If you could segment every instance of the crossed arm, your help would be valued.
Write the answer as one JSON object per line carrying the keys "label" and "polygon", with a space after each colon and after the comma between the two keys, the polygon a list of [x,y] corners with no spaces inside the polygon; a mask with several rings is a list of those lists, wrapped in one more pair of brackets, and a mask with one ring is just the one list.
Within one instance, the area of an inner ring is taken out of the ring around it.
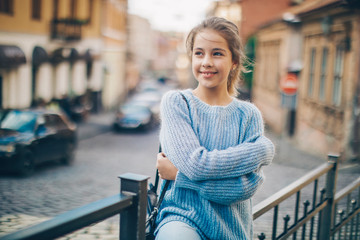
{"label": "crossed arm", "polygon": [[178,105],[164,102],[162,107],[163,117],[161,139],[163,147],[165,153],[158,154],[157,166],[160,176],[164,179],[175,180],[175,187],[179,187],[191,189],[196,191],[205,199],[222,204],[230,204],[234,202],[250,198],[256,191],[263,181],[263,176],[260,167],[270,163],[274,154],[274,147],[270,140],[263,135],[263,124],[260,112],[253,111],[246,131],[245,140],[236,146],[221,150],[217,150],[209,151],[200,145],[199,141],[191,126],[191,122],[187,108],[181,105],[182,101],[180,98]]}

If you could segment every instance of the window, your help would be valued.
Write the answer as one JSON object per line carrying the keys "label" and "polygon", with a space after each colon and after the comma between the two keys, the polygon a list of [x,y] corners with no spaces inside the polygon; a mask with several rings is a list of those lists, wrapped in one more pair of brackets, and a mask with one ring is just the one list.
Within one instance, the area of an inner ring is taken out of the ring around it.
{"label": "window", "polygon": [[308,95],[310,98],[313,94],[313,89],[315,73],[315,65],[316,53],[316,49],[314,48],[311,49],[310,62],[310,66],[308,86]]}
{"label": "window", "polygon": [[344,50],[341,46],[337,46],[336,51],[335,59],[334,72],[333,92],[333,104],[336,104],[334,105],[339,106],[341,102],[341,83],[343,71],[344,51]]}
{"label": "window", "polygon": [[259,59],[256,61],[261,62],[259,71],[261,75],[257,83],[258,84],[267,89],[273,91],[277,91],[279,86],[279,59],[280,45],[280,41],[270,41],[262,43],[259,49]]}
{"label": "window", "polygon": [[322,59],[321,72],[320,81],[319,94],[319,98],[321,101],[325,101],[325,92],[326,85],[325,87],[327,72],[327,64],[328,52],[328,48],[326,47],[323,48]]}
{"label": "window", "polygon": [[41,19],[41,0],[32,0],[32,19],[39,20]]}
{"label": "window", "polygon": [[90,0],[89,5],[90,3],[89,7],[89,11],[88,16],[89,23],[91,23],[92,17],[93,7],[94,5],[93,0]]}
{"label": "window", "polygon": [[77,7],[78,5],[76,0],[71,0],[70,3],[70,18],[72,19],[74,19],[78,16],[76,16]]}
{"label": "window", "polygon": [[21,132],[29,132],[33,131],[34,128],[36,123],[36,114],[35,114],[31,112],[26,112],[17,110],[13,110],[11,111],[5,115],[5,117],[1,122],[1,128],[4,128]]}
{"label": "window", "polygon": [[13,0],[0,0],[0,13],[12,14],[11,15],[14,13],[13,6],[14,6],[13,4]]}
{"label": "window", "polygon": [[53,0],[53,18],[56,19],[58,18],[59,1],[57,0]]}

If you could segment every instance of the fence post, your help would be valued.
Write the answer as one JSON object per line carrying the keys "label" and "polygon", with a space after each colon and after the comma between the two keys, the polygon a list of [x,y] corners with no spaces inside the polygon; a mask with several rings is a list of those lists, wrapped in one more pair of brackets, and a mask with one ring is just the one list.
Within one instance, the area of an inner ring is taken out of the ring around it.
{"label": "fence post", "polygon": [[327,203],[326,207],[322,210],[321,215],[321,222],[319,235],[319,239],[330,239],[330,235],[332,226],[333,215],[334,209],[334,197],[336,189],[337,172],[338,164],[338,160],[339,156],[337,155],[328,155],[328,162],[332,164],[333,164],[333,168],[327,173],[326,180],[326,185],[325,198],[327,202]]}
{"label": "fence post", "polygon": [[119,176],[121,182],[121,186],[120,190],[122,194],[127,194],[134,195],[134,202],[131,208],[124,211],[120,216],[120,224],[119,239],[126,240],[145,240],[145,227],[146,215],[147,193],[147,181],[149,177],[141,175],[129,173],[127,173]]}

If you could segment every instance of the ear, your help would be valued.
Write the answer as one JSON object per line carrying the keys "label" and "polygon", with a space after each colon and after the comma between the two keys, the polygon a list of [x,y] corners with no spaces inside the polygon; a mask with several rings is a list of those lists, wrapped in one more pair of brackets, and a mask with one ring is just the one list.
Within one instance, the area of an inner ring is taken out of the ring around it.
{"label": "ear", "polygon": [[236,60],[234,60],[232,61],[233,65],[233,68],[236,68],[239,64],[240,63]]}
{"label": "ear", "polygon": [[234,63],[233,62],[232,69],[230,70],[235,70],[237,68],[238,64]]}

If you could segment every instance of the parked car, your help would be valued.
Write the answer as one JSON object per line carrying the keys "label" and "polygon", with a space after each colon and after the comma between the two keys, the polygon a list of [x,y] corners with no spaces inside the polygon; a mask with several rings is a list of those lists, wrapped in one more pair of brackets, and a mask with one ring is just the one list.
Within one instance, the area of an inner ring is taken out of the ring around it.
{"label": "parked car", "polygon": [[154,119],[153,113],[151,111],[149,107],[139,104],[129,102],[124,104],[120,106],[119,110],[116,114],[116,116],[113,125],[114,129],[118,131],[120,130],[129,129],[133,129],[145,130],[149,128],[153,123]]}
{"label": "parked car", "polygon": [[29,109],[27,110],[11,110],[5,111],[1,114],[2,118],[0,124],[0,170],[16,172],[22,175],[28,175],[32,174],[37,164],[48,161],[60,160],[65,164],[70,164],[74,159],[74,152],[77,146],[76,125],[71,122],[67,119],[66,115],[61,112],[48,111],[48,110]]}
{"label": "parked car", "polygon": [[57,103],[62,110],[67,114],[68,118],[75,122],[79,123],[80,122],[86,121],[91,110],[92,106],[91,102],[87,100],[87,98],[85,95],[73,97],[74,98],[70,98],[65,95],[60,99],[54,99],[54,102],[58,102]]}
{"label": "parked car", "polygon": [[160,111],[160,104],[162,96],[162,94],[156,91],[143,91],[145,92],[141,92],[137,93],[131,97],[128,101],[129,102],[133,104],[140,105],[144,106],[149,108],[153,114],[155,118],[158,118]]}

